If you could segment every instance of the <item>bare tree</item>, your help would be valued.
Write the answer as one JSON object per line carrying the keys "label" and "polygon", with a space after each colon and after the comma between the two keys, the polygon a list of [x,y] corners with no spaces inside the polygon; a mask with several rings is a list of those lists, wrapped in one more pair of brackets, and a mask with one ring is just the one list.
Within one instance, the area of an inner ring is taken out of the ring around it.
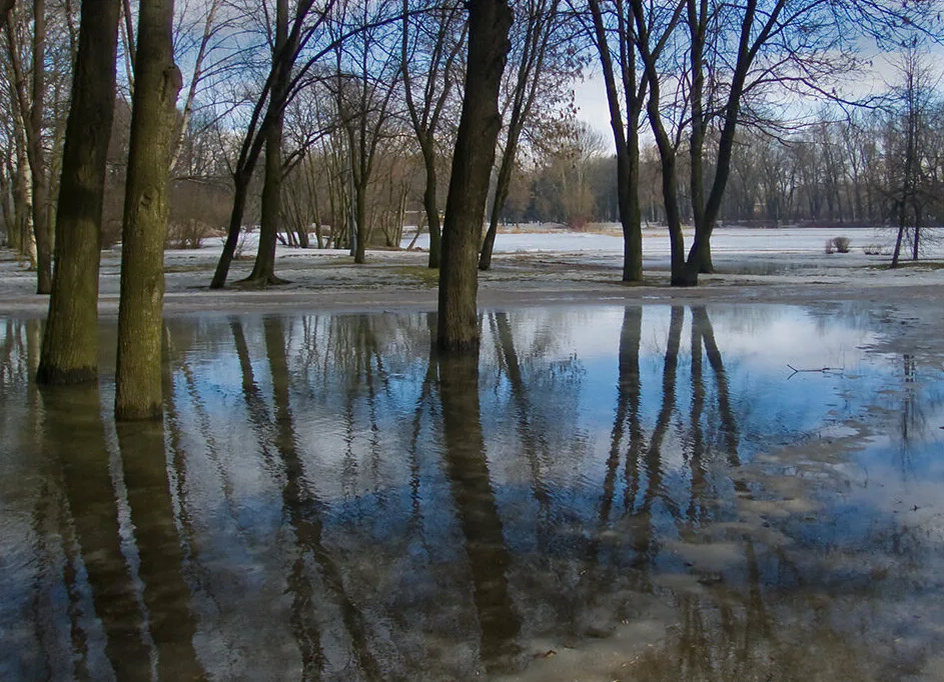
{"label": "bare tree", "polygon": [[397,24],[389,21],[388,13],[394,6],[392,2],[373,3],[362,0],[347,0],[343,8],[354,29],[347,39],[336,38],[336,75],[330,80],[336,83],[335,95],[338,102],[339,126],[346,138],[349,164],[353,223],[354,263],[362,264],[366,262],[366,248],[369,236],[367,197],[380,142],[390,137],[388,124],[392,115],[391,102],[402,74],[400,51],[389,49],[394,43],[391,31]]}
{"label": "bare tree", "polygon": [[[280,121],[285,107],[300,89],[303,80],[317,61],[333,50],[334,42],[316,51],[298,68],[293,70],[302,53],[313,39],[322,32],[334,6],[334,0],[328,0],[322,5],[315,7],[315,0],[299,0],[291,20],[284,47],[273,60],[261,92],[255,100],[235,165],[233,169],[234,193],[233,208],[226,241],[210,287],[221,288],[225,285],[230,265],[234,257],[239,239],[249,186],[257,162],[271,128]],[[284,90],[276,92],[277,81],[284,69],[293,74]]]}
{"label": "bare tree", "polygon": [[44,111],[46,95],[46,13],[45,0],[33,0],[33,29],[31,39],[31,56],[29,80],[26,66],[24,62],[21,32],[13,22],[7,21],[5,26],[7,53],[13,77],[17,111],[21,119],[23,134],[25,138],[25,153],[30,172],[31,214],[36,249],[37,293],[48,294],[52,287],[52,238],[48,216],[49,200],[47,173],[47,163],[44,140]]}
{"label": "bare tree", "polygon": [[[281,221],[281,204],[283,165],[282,152],[284,117],[284,106],[275,112],[265,140],[265,173],[263,187],[258,248],[253,270],[244,282],[259,286],[284,284],[284,280],[275,276],[275,255],[277,236]],[[272,49],[272,101],[284,101],[287,97],[292,65],[289,61],[280,58],[287,45],[288,35],[288,0],[276,0],[276,25]]]}
{"label": "bare tree", "polygon": [[[403,17],[401,55],[405,102],[424,162],[425,178],[423,202],[430,239],[428,267],[439,268],[441,256],[441,232],[439,210],[437,161],[439,154],[437,135],[441,128],[442,118],[457,87],[460,75],[458,61],[465,43],[467,25],[457,2],[411,17],[409,13],[409,0],[403,0]],[[411,33],[411,25],[416,30]],[[420,95],[418,104],[416,94]]]}
{"label": "bare tree", "polygon": [[896,105],[890,114],[888,125],[889,135],[886,142],[887,168],[889,185],[888,192],[898,229],[891,264],[893,268],[899,265],[901,248],[906,234],[911,238],[911,254],[913,260],[918,260],[924,219],[929,204],[941,202],[939,190],[928,175],[931,167],[926,158],[929,141],[930,119],[934,106],[933,75],[925,57],[914,44],[903,52],[897,70],[902,81],[893,94]]}
{"label": "bare tree", "polygon": [[[520,34],[513,37],[512,61],[516,67],[510,87],[510,110],[506,113],[507,122],[488,225],[479,260],[479,270],[489,270],[500,217],[507,198],[520,140],[534,110],[534,105],[540,93],[542,107],[553,109],[554,99],[551,93],[563,83],[569,83],[574,71],[566,46],[551,44],[563,24],[559,12],[560,0],[527,0],[518,5],[519,20],[514,27]],[[556,60],[555,68],[548,68]]]}

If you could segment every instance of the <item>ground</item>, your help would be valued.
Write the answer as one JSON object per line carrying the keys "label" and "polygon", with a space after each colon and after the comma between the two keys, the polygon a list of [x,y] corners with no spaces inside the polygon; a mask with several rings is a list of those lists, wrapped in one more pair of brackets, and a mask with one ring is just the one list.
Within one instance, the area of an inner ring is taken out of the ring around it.
{"label": "ground", "polygon": [[[678,289],[668,287],[667,237],[655,228],[644,231],[645,282],[631,286],[620,282],[620,238],[610,229],[592,233],[541,232],[527,231],[499,235],[493,269],[480,275],[479,302],[481,307],[503,307],[553,302],[688,302],[816,303],[829,300],[872,300],[913,305],[936,305],[944,275],[944,262],[932,258],[889,271],[887,255],[867,255],[863,250],[888,239],[888,233],[869,229],[777,229],[719,228],[712,240],[718,274],[702,277],[698,288]],[[206,311],[231,312],[295,309],[348,310],[431,309],[436,305],[436,274],[425,267],[427,256],[424,250],[370,251],[366,266],[356,266],[346,252],[279,248],[277,272],[291,283],[262,290],[246,290],[238,282],[251,271],[252,259],[235,261],[225,291],[210,291],[208,285],[222,245],[213,239],[198,250],[172,250],[165,253],[166,287],[165,312],[169,315]],[[29,271],[8,251],[0,251],[0,314],[45,316],[46,298],[34,294],[35,273]],[[117,314],[120,251],[116,248],[102,252],[101,313],[105,316]],[[826,238],[851,234],[853,246],[851,253],[826,255],[823,248]]]}

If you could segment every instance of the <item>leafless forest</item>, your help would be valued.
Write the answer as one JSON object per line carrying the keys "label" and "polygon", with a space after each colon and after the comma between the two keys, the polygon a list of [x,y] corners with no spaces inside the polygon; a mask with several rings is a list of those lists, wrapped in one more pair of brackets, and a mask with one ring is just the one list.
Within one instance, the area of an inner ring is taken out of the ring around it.
{"label": "leafless forest", "polygon": [[[727,183],[717,219],[775,225],[789,223],[896,224],[902,204],[909,204],[910,222],[940,223],[944,143],[944,107],[931,50],[934,24],[882,7],[850,3],[847,16],[825,23],[826,2],[756,2],[755,37],[778,9],[775,27],[747,71]],[[359,226],[370,245],[398,246],[404,224],[427,227],[443,208],[465,72],[466,15],[460,5],[336,0],[289,7],[288,28],[299,33],[291,64],[281,147],[280,238],[304,247],[347,246]],[[600,51],[590,5],[549,0],[518,1],[500,99],[503,125],[492,183],[496,222],[552,221],[579,228],[592,221],[620,221],[614,143],[600,132],[609,121],[583,122],[572,98],[575,79],[600,72]],[[264,169],[242,152],[265,138],[263,118],[270,98],[276,6],[227,0],[190,0],[177,3],[174,30],[175,58],[183,74],[173,165],[168,246],[187,248],[228,228],[236,189],[246,192],[245,226],[258,226]],[[54,218],[79,25],[79,2],[17,2],[5,29],[0,95],[8,112],[0,130],[2,226],[5,242],[35,260],[35,230],[53,231]],[[661,86],[660,114],[677,161],[680,220],[693,221],[691,176],[692,91],[690,3],[639,3],[653,36],[665,42],[655,59]],[[703,23],[704,174],[712,178],[737,54],[736,39],[743,8],[705,2]],[[108,163],[103,246],[120,240],[130,122],[136,7],[126,1],[120,26],[118,88]],[[643,222],[665,223],[660,155],[641,105],[630,123],[639,131],[637,194]],[[620,72],[635,67],[638,90],[646,90],[642,56],[629,54],[623,43],[639,33],[628,21],[633,3],[607,2],[598,6],[624,102]],[[903,30],[885,45],[887,59],[870,48],[858,55],[851,25],[857,11],[888,39],[889,25]]]}

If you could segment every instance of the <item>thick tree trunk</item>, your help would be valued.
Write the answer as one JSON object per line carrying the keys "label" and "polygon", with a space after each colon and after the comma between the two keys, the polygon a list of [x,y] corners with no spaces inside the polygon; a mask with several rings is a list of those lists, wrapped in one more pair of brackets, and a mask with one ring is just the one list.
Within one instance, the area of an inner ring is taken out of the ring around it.
{"label": "thick tree trunk", "polygon": [[[595,37],[603,73],[611,124],[617,156],[617,201],[624,242],[622,282],[637,282],[642,280],[642,246],[641,223],[638,193],[639,161],[638,123],[642,101],[637,89],[635,72],[634,47],[628,46],[632,39],[621,15],[619,37],[621,45],[629,48],[625,50],[628,62],[623,69],[622,88],[626,103],[628,126],[624,126],[620,97],[612,55],[607,40],[607,32],[598,0],[592,0],[589,4],[593,20]],[[618,3],[617,10],[622,13],[622,8]]]}
{"label": "thick tree trunk", "polygon": [[438,320],[438,344],[441,349],[456,352],[477,349],[479,340],[476,303],[477,291],[477,264],[481,231],[496,143],[501,124],[497,101],[502,76],[509,47],[508,34],[513,18],[511,9],[505,0],[469,0],[469,49],[465,91],[454,155],[443,231],[442,258],[439,283]]}
{"label": "thick tree trunk", "polygon": [[108,143],[111,132],[115,96],[117,37],[120,5],[113,0],[84,0],[82,7],[83,20],[80,27],[79,46],[73,82],[73,94],[66,132],[56,225],[55,264],[49,309],[37,381],[52,384],[92,381],[97,377],[98,347],[97,313],[100,253],[100,236]]}
{"label": "thick tree trunk", "polygon": [[642,244],[641,221],[638,189],[639,173],[639,148],[637,126],[638,119],[632,116],[626,147],[623,153],[623,158],[618,158],[618,180],[617,195],[623,238],[623,259],[622,282],[641,282],[643,277],[642,262]]}
{"label": "thick tree trunk", "polygon": [[163,247],[169,210],[168,193],[169,160],[175,128],[176,100],[182,84],[181,75],[173,60],[172,24],[173,20],[173,0],[141,0],[139,14],[135,80],[122,239],[121,291],[119,310],[115,416],[117,420],[158,419],[162,414],[161,363],[163,296],[164,292]]}
{"label": "thick tree trunk", "polygon": [[[19,149],[17,154],[18,158],[14,182],[14,212],[20,247],[20,253],[29,260],[31,267],[35,267],[36,261],[35,239],[31,230],[30,185],[27,171],[28,163],[25,152],[20,144],[21,140],[17,142]],[[21,130],[21,126],[14,124],[15,130]],[[22,138],[21,134],[14,137]]]}
{"label": "thick tree trunk", "polygon": [[262,192],[260,227],[258,249],[252,272],[243,282],[247,284],[262,286],[283,284],[286,282],[275,275],[275,258],[277,239],[281,218],[282,156],[281,152],[282,134],[282,123],[276,125],[270,130],[266,144],[265,165],[265,176]]}

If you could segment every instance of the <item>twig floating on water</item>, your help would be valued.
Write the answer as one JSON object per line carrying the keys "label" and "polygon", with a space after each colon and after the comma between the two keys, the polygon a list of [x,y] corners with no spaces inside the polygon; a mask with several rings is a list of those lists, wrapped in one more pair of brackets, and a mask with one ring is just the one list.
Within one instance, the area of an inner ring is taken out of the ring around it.
{"label": "twig floating on water", "polygon": [[793,371],[788,378],[789,379],[799,373],[811,373],[834,374],[842,374],[845,368],[833,368],[829,367],[806,369],[793,367],[793,366],[787,363],[787,367]]}

